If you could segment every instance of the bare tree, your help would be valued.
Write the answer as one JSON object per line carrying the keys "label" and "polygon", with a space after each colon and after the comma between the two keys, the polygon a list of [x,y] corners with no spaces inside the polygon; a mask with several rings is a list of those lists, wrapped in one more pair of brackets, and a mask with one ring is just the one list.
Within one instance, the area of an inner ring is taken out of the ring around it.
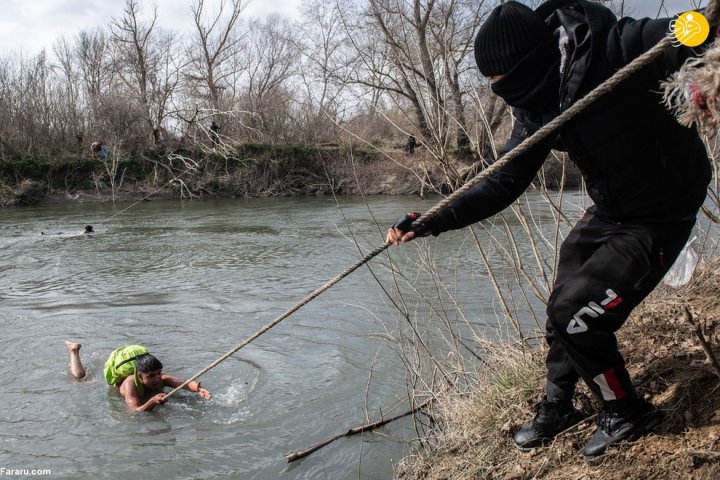
{"label": "bare tree", "polygon": [[213,15],[207,13],[206,5],[204,0],[199,0],[190,7],[195,27],[195,35],[191,42],[188,52],[190,73],[186,77],[194,88],[196,95],[206,102],[205,106],[218,111],[227,107],[221,103],[222,92],[232,86],[232,81],[242,69],[238,59],[242,37],[235,31],[240,22],[240,15],[246,7],[246,3],[242,0],[231,0],[229,13],[224,12],[228,3],[224,0],[220,0],[218,11]]}
{"label": "bare tree", "polygon": [[103,114],[101,107],[101,95],[109,90],[115,71],[113,67],[110,55],[110,46],[106,35],[102,29],[80,31],[75,40],[75,55],[78,60],[79,76],[83,87],[83,92],[86,98],[88,122],[91,129],[96,125]]}
{"label": "bare tree", "polygon": [[254,127],[264,131],[272,138],[281,138],[287,128],[290,101],[292,96],[286,84],[294,73],[297,55],[291,38],[292,30],[290,23],[286,18],[274,13],[264,19],[250,22],[248,47],[245,60],[247,67],[247,105],[245,109],[257,113],[255,117],[260,123]]}
{"label": "bare tree", "polygon": [[150,87],[150,109],[154,126],[153,135],[156,144],[163,140],[167,140],[167,130],[163,127],[170,113],[169,109],[174,96],[178,94],[181,81],[181,72],[186,64],[186,60],[182,52],[174,48],[177,43],[178,36],[171,32],[162,32],[159,36],[157,50],[157,62],[154,66],[153,74],[149,76]]}
{"label": "bare tree", "polygon": [[80,77],[77,65],[74,48],[65,37],[61,37],[56,42],[53,49],[57,63],[53,67],[54,72],[59,72],[62,92],[62,99],[57,99],[63,103],[57,107],[61,109],[60,116],[62,117],[59,123],[62,133],[63,141],[67,142],[67,137],[70,131],[75,136],[82,139],[82,125],[80,111]]}
{"label": "bare tree", "polygon": [[[145,122],[155,143],[159,142],[161,124],[165,116],[165,108],[167,97],[167,88],[178,83],[162,73],[162,69],[172,64],[171,52],[167,45],[172,45],[172,35],[167,33],[163,34],[156,28],[158,16],[156,6],[153,10],[147,22],[140,20],[140,8],[137,0],[126,0],[123,16],[113,21],[112,32],[116,47],[117,66],[121,73],[120,77],[139,105],[135,111],[141,112],[143,122]],[[158,80],[164,77],[165,81]]]}
{"label": "bare tree", "polygon": [[18,148],[26,149],[33,157],[38,155],[55,140],[53,128],[54,105],[52,103],[52,74],[45,51],[43,49],[38,55],[27,60],[19,57],[14,67],[15,75],[10,81],[11,90],[15,100],[11,113],[13,121],[13,135]]}
{"label": "bare tree", "polygon": [[353,43],[357,58],[352,67],[354,84],[381,91],[405,113],[406,120],[403,131],[419,138],[439,162],[449,180],[454,183],[458,176],[448,154],[454,143],[461,151],[468,151],[469,143],[467,121],[465,112],[466,94],[464,77],[472,70],[471,52],[474,35],[486,6],[484,1],[456,0],[369,0],[366,9],[353,15],[345,15],[348,37]]}
{"label": "bare tree", "polygon": [[474,63],[472,57],[473,39],[482,19],[483,1],[471,0],[447,0],[438,2],[437,9],[438,15],[433,18],[431,32],[434,42],[437,58],[453,103],[452,113],[456,123],[456,140],[459,151],[465,153],[469,151],[470,143],[467,128],[467,124],[464,106],[464,94],[461,83],[461,76],[468,71],[474,73]]}
{"label": "bare tree", "polygon": [[320,0],[306,0],[301,7],[302,20],[298,25],[299,34],[295,44],[299,60],[298,75],[305,92],[305,99],[299,113],[305,127],[300,131],[303,141],[330,140],[329,136],[337,137],[338,133],[335,124],[341,121],[341,116],[348,107],[346,98],[341,97],[348,87],[348,70],[343,68],[349,55],[342,19],[342,12],[348,8],[348,1],[342,0],[331,3]]}

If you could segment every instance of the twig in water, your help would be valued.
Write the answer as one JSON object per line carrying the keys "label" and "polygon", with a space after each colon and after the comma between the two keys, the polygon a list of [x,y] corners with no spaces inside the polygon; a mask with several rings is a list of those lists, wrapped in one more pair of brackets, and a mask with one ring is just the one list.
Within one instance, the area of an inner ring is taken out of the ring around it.
{"label": "twig in water", "polygon": [[301,459],[313,453],[323,447],[341,438],[372,430],[396,420],[415,413],[418,411],[427,407],[434,401],[434,398],[429,398],[425,402],[406,412],[390,418],[351,428],[343,433],[329,437],[321,442],[309,448],[291,453],[286,456],[288,463]]}

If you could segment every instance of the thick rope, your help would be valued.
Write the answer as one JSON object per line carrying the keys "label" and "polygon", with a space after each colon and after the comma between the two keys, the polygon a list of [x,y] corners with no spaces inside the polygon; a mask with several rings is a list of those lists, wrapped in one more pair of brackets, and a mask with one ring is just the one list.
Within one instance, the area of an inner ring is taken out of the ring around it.
{"label": "thick rope", "polygon": [[610,92],[622,82],[640,70],[664,52],[666,48],[672,44],[672,37],[666,36],[665,38],[645,53],[637,58],[617,72],[611,77],[550,122],[538,130],[531,136],[490,166],[469,180],[460,188],[434,206],[415,221],[414,226],[424,223],[456,199],[460,197],[486,177],[495,172],[512,160],[525,153],[601,97]]}
{"label": "thick rope", "polygon": [[[666,48],[672,44],[672,36],[667,36],[651,49],[628,64],[578,102],[532,135],[500,159],[476,175],[461,187],[429,210],[413,223],[415,225],[422,224],[435,215],[449,204],[461,196],[485,177],[495,172],[510,161],[527,151],[601,97],[611,91],[619,84],[640,70],[664,52]],[[219,364],[245,346],[269,330],[361,266],[388,248],[390,244],[384,244],[369,253],[362,259],[307,296],[295,305],[234,347],[209,365],[168,393],[165,398],[168,398]]]}
{"label": "thick rope", "polygon": [[242,348],[266,332],[325,291],[332,287],[358,268],[388,248],[391,244],[385,244],[378,247],[366,255],[363,259],[352,265],[322,286],[314,291],[292,307],[234,347],[205,368],[191,377],[182,384],[168,393],[165,398],[167,398],[222,362]]}
{"label": "thick rope", "polygon": [[191,167],[180,173],[158,187],[150,193],[128,206],[113,214],[95,223],[102,224],[127,211],[139,204],[147,200],[166,187],[166,186],[184,175],[194,169],[194,167]]}

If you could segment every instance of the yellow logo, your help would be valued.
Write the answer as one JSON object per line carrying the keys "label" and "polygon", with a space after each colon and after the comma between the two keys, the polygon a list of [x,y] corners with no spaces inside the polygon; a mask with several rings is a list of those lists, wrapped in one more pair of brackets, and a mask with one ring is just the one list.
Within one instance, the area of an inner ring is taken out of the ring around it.
{"label": "yellow logo", "polygon": [[710,31],[709,23],[705,16],[695,11],[689,11],[680,15],[670,23],[670,27],[678,43],[690,47],[695,47],[701,45],[708,38]]}

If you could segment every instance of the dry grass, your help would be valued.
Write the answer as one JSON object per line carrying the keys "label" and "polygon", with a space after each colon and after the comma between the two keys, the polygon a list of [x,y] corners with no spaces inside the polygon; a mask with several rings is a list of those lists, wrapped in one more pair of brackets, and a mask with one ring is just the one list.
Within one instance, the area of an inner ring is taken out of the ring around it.
{"label": "dry grass", "polygon": [[[693,281],[685,287],[675,290],[661,288],[635,311],[619,335],[621,349],[640,392],[666,412],[666,422],[654,433],[632,444],[623,444],[611,450],[601,463],[589,466],[578,453],[595,428],[588,421],[561,435],[548,447],[523,454],[512,445],[512,433],[532,417],[531,407],[538,399],[543,382],[543,351],[523,351],[518,344],[489,347],[488,366],[477,380],[477,385],[469,392],[443,395],[435,412],[437,423],[427,448],[405,459],[398,467],[397,478],[405,480],[474,479],[490,478],[507,479],[628,479],[715,479],[720,477],[720,381],[712,369],[691,326],[683,316],[684,308],[689,308],[714,351],[720,353],[720,258],[698,267]],[[581,388],[577,401],[578,407],[592,414],[593,406]]]}

